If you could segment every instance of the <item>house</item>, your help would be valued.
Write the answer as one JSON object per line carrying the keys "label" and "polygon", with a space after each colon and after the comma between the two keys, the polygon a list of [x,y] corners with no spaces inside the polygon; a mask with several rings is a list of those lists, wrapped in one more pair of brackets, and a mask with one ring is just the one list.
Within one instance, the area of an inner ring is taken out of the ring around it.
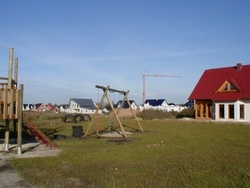
{"label": "house", "polygon": [[161,110],[166,112],[175,111],[179,112],[186,108],[186,107],[181,106],[177,105],[173,104],[175,103],[169,103],[169,105],[165,99],[147,99],[144,104],[143,107],[140,107],[140,111],[145,110],[151,109],[156,110]]}
{"label": "house", "polygon": [[[44,111],[45,107],[46,108],[43,104],[44,103],[36,103],[38,104],[34,104],[34,108],[33,111]],[[41,106],[41,107],[40,108],[40,106]]]}
{"label": "house", "polygon": [[49,102],[46,106],[48,110],[48,111],[52,111],[57,112],[59,111],[59,108],[57,106],[53,105],[50,103]]}
{"label": "house", "polygon": [[164,107],[168,106],[167,101],[164,99],[147,99],[144,104],[144,106],[159,107]]}
{"label": "house", "polygon": [[44,104],[40,103],[42,104],[36,105],[36,106],[35,110],[38,111],[42,112],[49,111],[48,107]]}
{"label": "house", "polygon": [[[129,102],[131,106],[132,109],[136,110],[137,108],[137,106],[134,100],[129,100]],[[129,108],[129,105],[127,101],[125,100],[122,108]],[[121,107],[122,101],[123,100],[119,100],[115,106],[117,108]]]}
{"label": "house", "polygon": [[242,65],[241,63],[237,63],[237,65],[235,66],[205,70],[203,74],[195,87],[189,97],[189,100],[194,100],[195,118],[198,119],[210,119],[228,121],[235,121],[250,122],[250,65]]}
{"label": "house", "polygon": [[65,112],[70,113],[77,113],[94,114],[95,112],[97,107],[94,103],[92,99],[86,99],[72,98],[71,100],[70,98],[69,104],[69,108],[65,109]]}
{"label": "house", "polygon": [[35,105],[33,104],[23,104],[23,109],[22,107],[23,111],[32,111],[35,107]]}
{"label": "house", "polygon": [[69,108],[69,105],[67,104],[63,104],[59,106],[59,111],[61,112],[65,112],[65,109]]}

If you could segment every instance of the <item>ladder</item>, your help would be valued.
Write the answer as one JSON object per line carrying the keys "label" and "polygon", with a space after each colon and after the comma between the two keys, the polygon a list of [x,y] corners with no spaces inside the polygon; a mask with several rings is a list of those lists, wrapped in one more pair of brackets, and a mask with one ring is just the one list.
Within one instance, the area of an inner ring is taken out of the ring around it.
{"label": "ladder", "polygon": [[32,136],[34,136],[37,142],[46,146],[54,148],[58,148],[58,146],[47,137],[49,136],[47,136],[39,129],[37,125],[32,122],[28,117],[27,115],[23,114],[23,123],[22,125],[25,130]]}

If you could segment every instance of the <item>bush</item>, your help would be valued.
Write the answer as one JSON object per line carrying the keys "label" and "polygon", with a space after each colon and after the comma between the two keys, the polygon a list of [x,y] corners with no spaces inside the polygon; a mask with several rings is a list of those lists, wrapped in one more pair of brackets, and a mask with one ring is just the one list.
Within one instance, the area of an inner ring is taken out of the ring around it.
{"label": "bush", "polygon": [[167,118],[172,119],[176,117],[176,115],[172,112],[166,112],[159,110],[142,110],[144,111],[140,112],[139,117],[145,120],[159,119],[163,119]]}
{"label": "bush", "polygon": [[176,117],[177,118],[181,118],[185,117],[194,118],[195,117],[195,113],[194,109],[193,109],[187,108],[189,109],[185,109],[178,113]]}

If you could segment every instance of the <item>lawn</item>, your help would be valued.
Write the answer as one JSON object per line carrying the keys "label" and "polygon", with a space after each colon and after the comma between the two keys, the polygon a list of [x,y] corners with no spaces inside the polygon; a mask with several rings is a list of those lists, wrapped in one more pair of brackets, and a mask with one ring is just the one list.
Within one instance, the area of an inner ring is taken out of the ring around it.
{"label": "lawn", "polygon": [[[145,132],[134,131],[138,127],[135,120],[127,119],[123,119],[122,123],[127,125],[126,130],[132,132],[128,139],[128,142],[109,142],[111,139],[103,138],[98,139],[95,135],[89,136],[85,139],[81,138],[70,138],[72,134],[72,124],[68,123],[62,123],[58,120],[51,119],[33,120],[46,132],[58,131],[56,134],[65,134],[68,138],[64,139],[54,139],[55,143],[62,149],[62,153],[58,156],[52,157],[17,159],[9,160],[13,167],[19,172],[21,176],[35,185],[39,185],[43,187],[54,188],[82,187],[125,188],[139,187],[143,188],[180,187],[250,187],[250,174],[249,125],[242,124],[219,123],[177,120],[139,120]],[[109,122],[109,118],[98,118],[91,128],[89,134],[94,133],[97,126],[101,130],[108,126]],[[83,125],[85,131],[89,122],[81,122],[76,125]]]}

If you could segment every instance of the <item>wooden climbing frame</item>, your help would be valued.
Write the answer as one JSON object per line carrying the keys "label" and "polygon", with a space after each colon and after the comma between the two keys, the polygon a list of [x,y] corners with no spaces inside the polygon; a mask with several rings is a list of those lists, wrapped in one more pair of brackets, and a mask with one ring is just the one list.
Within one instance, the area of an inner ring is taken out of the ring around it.
{"label": "wooden climbing frame", "polygon": [[54,147],[58,147],[51,141],[40,131],[39,132],[37,127],[31,122],[24,118],[22,110],[23,102],[23,84],[20,84],[18,89],[17,87],[18,71],[18,58],[15,58],[14,69],[14,78],[12,77],[13,73],[13,61],[14,49],[10,47],[9,54],[9,60],[8,77],[0,77],[0,119],[5,120],[5,151],[9,151],[9,147],[10,125],[12,124],[14,128],[15,132],[17,132],[17,153],[22,155],[22,131],[23,123],[25,128],[31,132],[38,142]]}
{"label": "wooden climbing frame", "polygon": [[[99,89],[102,89],[104,93],[99,103],[98,107],[95,112],[89,125],[84,135],[84,137],[86,137],[90,128],[92,125],[94,121],[94,120],[98,113],[100,108],[103,103],[104,99],[106,98],[118,122],[122,132],[123,137],[127,138],[127,136],[122,124],[118,116],[119,109],[120,110],[123,106],[125,101],[127,102],[132,113],[142,133],[143,132],[144,132],[141,125],[140,124],[134,111],[131,106],[130,101],[129,103],[128,97],[129,91],[124,91],[110,88],[110,86],[105,87],[103,86],[96,85],[95,87]],[[109,97],[108,92],[116,92],[124,95],[122,102],[120,106],[117,110],[117,112],[115,109],[110,98]],[[98,132],[97,133],[98,135]]]}

